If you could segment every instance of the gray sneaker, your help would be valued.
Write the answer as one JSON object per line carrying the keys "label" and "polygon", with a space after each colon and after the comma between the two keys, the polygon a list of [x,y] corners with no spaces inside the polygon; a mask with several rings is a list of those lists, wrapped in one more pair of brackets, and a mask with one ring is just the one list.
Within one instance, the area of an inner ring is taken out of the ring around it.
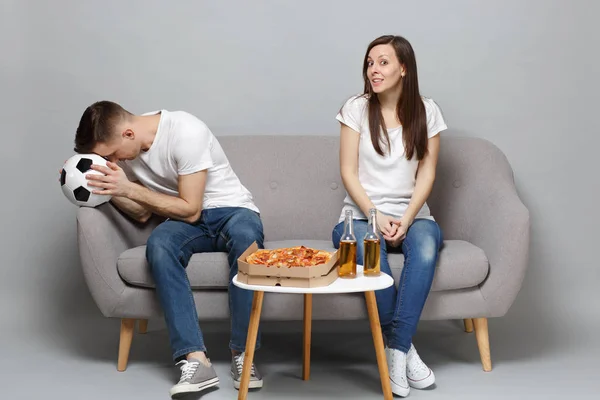
{"label": "gray sneaker", "polygon": [[170,393],[171,397],[185,393],[201,391],[219,384],[219,379],[212,365],[207,366],[203,363],[196,359],[192,358],[193,359],[180,361],[175,365],[180,365],[181,373],[181,377],[178,383],[171,388]]}
{"label": "gray sneaker", "polygon": [[[244,361],[244,357],[245,353],[240,354],[232,357],[231,370],[231,375],[233,379],[234,388],[239,389],[241,384],[241,379]],[[258,388],[262,388],[263,384],[263,380],[254,363],[253,362],[251,369],[250,379],[249,384],[249,389]]]}

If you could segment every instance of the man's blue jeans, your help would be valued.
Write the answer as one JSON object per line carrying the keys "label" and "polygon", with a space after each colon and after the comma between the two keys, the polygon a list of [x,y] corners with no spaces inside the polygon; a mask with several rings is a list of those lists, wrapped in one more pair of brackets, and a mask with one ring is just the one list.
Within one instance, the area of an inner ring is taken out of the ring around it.
{"label": "man's blue jeans", "polygon": [[[443,241],[441,229],[435,221],[427,219],[416,219],[407,231],[406,236],[399,248],[387,248],[385,240],[380,236],[381,247],[380,260],[381,272],[392,276],[387,257],[388,252],[401,251],[405,257],[404,265],[400,278],[398,288],[392,286],[386,289],[375,291],[382,331],[387,341],[387,346],[407,353],[410,348],[423,308],[432,284],[439,253]],[[357,240],[357,263],[362,265],[364,251],[363,238],[367,230],[368,224],[366,220],[358,220],[354,219],[354,233]],[[344,223],[340,222],[334,229],[332,233],[334,247],[339,248],[340,239],[343,233]]]}
{"label": "man's blue jeans", "polygon": [[[229,277],[229,306],[231,318],[231,326],[230,349],[244,352],[253,297],[253,292],[232,285],[232,279],[238,273],[237,259],[255,240],[260,248],[264,248],[263,226],[259,214],[247,208],[235,207],[224,207],[203,210],[200,219],[193,224],[172,220],[168,220],[160,224],[152,233],[147,242],[146,256],[156,287],[157,294],[164,313],[174,361],[192,352],[206,350],[201,331],[190,284],[185,270],[192,254],[206,252],[227,252],[230,270]],[[260,348],[260,331],[256,346]],[[203,304],[202,307],[211,307],[216,305]]]}

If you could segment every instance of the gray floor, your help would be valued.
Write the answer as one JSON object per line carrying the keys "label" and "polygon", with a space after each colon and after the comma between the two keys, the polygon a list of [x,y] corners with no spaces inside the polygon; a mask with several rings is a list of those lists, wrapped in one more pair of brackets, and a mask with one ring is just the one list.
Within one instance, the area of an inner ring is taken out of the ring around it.
{"label": "gray floor", "polygon": [[[597,377],[600,346],[581,346],[581,335],[559,339],[541,326],[534,334],[507,320],[489,321],[494,370],[488,374],[482,371],[474,336],[463,332],[459,321],[422,322],[414,342],[423,358],[437,374],[437,384],[433,389],[422,391],[413,390],[408,398],[435,399],[447,398],[478,399],[522,398],[543,399],[573,398],[580,399],[597,399],[600,388]],[[2,399],[156,399],[169,399],[168,390],[178,377],[178,369],[170,362],[167,336],[161,321],[152,321],[147,335],[135,335],[127,372],[120,373],[115,370],[118,338],[118,321],[93,317],[79,321],[61,332],[27,332],[5,340],[0,361]],[[311,381],[301,381],[301,336],[299,323],[263,324],[263,346],[257,356],[258,367],[265,376],[265,388],[248,396],[257,399],[297,399],[309,397],[316,399],[342,398],[351,399],[382,399],[371,337],[366,322],[336,324],[316,322],[314,326]],[[200,396],[191,394],[187,399],[234,399],[237,395],[228,376],[229,368],[228,338],[223,323],[204,324],[206,340],[221,381],[220,388]],[[590,343],[595,343],[594,333],[589,334]]]}

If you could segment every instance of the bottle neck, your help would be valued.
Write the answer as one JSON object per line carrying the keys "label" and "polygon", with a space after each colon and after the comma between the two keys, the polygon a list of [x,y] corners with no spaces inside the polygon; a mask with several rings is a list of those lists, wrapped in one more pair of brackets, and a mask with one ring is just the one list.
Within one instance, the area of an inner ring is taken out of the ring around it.
{"label": "bottle neck", "polygon": [[352,235],[354,234],[353,219],[350,217],[346,217],[346,233]]}
{"label": "bottle neck", "polygon": [[377,233],[377,229],[376,214],[370,214],[368,221],[368,231],[375,234]]}

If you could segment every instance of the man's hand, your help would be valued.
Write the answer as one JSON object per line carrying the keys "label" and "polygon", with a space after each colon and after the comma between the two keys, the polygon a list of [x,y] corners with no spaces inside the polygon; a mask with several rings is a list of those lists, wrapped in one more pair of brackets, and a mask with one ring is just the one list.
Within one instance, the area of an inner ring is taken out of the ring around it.
{"label": "man's hand", "polygon": [[107,162],[107,167],[95,164],[93,164],[90,168],[105,175],[91,174],[86,174],[86,179],[88,179],[88,185],[99,188],[100,189],[93,190],[92,193],[102,195],[109,195],[119,197],[128,197],[132,190],[132,185],[136,185],[130,181],[129,181],[124,171],[116,164],[111,162]]}
{"label": "man's hand", "polygon": [[[60,168],[59,171],[59,178],[58,180],[60,183],[61,179],[63,168]],[[66,160],[64,160],[63,165],[68,161]]]}

